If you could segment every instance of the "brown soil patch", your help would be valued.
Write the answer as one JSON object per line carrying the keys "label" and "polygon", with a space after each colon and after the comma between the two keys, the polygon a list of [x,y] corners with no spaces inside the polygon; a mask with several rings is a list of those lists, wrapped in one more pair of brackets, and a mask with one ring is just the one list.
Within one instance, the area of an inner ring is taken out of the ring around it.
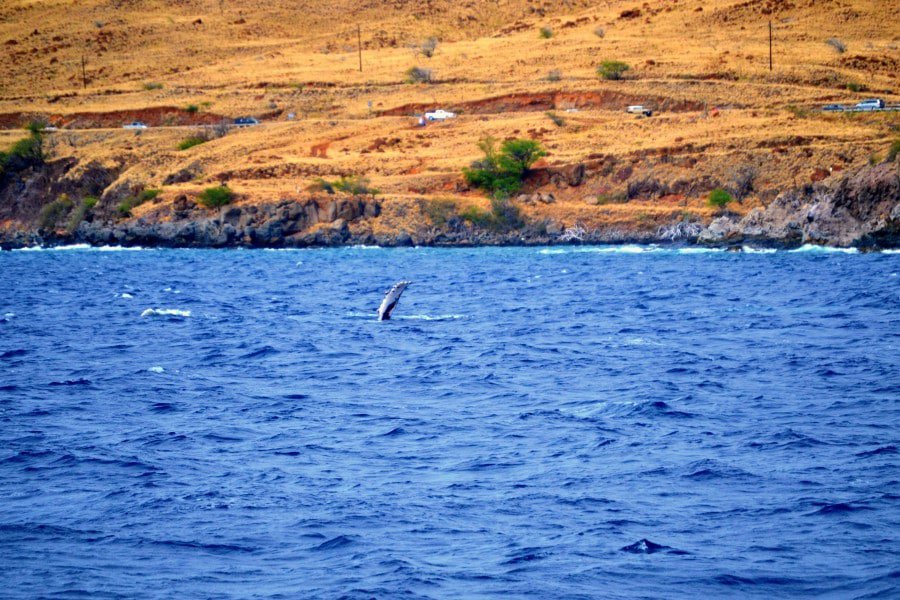
{"label": "brown soil patch", "polygon": [[[591,92],[556,92],[511,94],[470,101],[449,103],[447,110],[467,114],[494,114],[512,112],[537,112],[551,110],[578,109],[603,109],[620,110],[630,105],[640,104],[656,110],[664,110],[668,112],[686,112],[703,110],[705,105],[701,102],[676,99],[658,96],[641,96],[606,90],[599,90]],[[408,116],[434,109],[434,104],[414,103],[378,112],[379,116]]]}

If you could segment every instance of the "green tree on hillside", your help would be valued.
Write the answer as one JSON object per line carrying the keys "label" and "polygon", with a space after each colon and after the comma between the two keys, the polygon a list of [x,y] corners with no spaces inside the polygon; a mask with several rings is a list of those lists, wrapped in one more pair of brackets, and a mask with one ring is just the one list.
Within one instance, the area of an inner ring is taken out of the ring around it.
{"label": "green tree on hillside", "polygon": [[473,162],[471,166],[463,171],[466,181],[474,187],[485,190],[495,197],[507,197],[519,190],[529,168],[546,153],[536,140],[518,139],[504,141],[498,148],[496,139],[487,136],[477,144],[484,154],[483,158]]}
{"label": "green tree on hillside", "polygon": [[598,75],[604,79],[609,80],[619,80],[623,78],[624,73],[630,69],[629,65],[620,61],[603,61],[597,68]]}

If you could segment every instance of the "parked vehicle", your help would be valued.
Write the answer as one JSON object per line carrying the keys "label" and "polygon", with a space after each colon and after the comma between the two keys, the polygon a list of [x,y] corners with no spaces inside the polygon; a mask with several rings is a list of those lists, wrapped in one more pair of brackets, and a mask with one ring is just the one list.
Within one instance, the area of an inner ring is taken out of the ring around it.
{"label": "parked vehicle", "polygon": [[59,131],[57,127],[52,125],[47,125],[42,128],[41,131],[45,133],[55,132]]}
{"label": "parked vehicle", "polygon": [[124,129],[139,130],[147,129],[149,125],[147,125],[142,122],[138,121],[134,121],[130,123],[123,126]]}
{"label": "parked vehicle", "polygon": [[837,111],[837,112],[846,110],[846,106],[839,104],[831,104],[823,107],[822,110],[824,111],[833,112]]}
{"label": "parked vehicle", "polygon": [[885,102],[881,99],[867,99],[860,102],[855,105],[855,109],[860,110],[879,110],[885,108]]}
{"label": "parked vehicle", "polygon": [[652,116],[652,110],[645,107],[641,105],[633,105],[627,107],[626,112],[631,114],[635,114],[642,115],[648,117]]}
{"label": "parked vehicle", "polygon": [[444,120],[454,118],[457,116],[456,114],[442,109],[438,109],[438,110],[427,112],[424,115],[425,119],[429,121]]}
{"label": "parked vehicle", "polygon": [[259,125],[260,121],[255,118],[251,117],[241,117],[234,120],[234,125],[238,127],[245,127]]}

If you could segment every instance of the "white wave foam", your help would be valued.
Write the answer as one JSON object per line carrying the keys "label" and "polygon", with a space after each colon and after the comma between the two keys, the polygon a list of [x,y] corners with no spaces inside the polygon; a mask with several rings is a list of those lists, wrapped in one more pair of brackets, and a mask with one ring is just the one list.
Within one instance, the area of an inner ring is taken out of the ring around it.
{"label": "white wave foam", "polygon": [[181,292],[180,290],[169,287],[165,287],[163,291],[172,293],[176,294],[180,294]]}
{"label": "white wave foam", "polygon": [[900,249],[885,249],[880,251],[881,254],[900,254]]}
{"label": "white wave foam", "polygon": [[776,253],[778,249],[772,248],[757,248],[750,246],[743,246],[741,250],[745,253],[754,253],[767,254]]}
{"label": "white wave foam", "polygon": [[169,309],[156,309],[148,308],[141,313],[141,317],[154,316],[172,316],[191,317],[191,310]]}
{"label": "white wave foam", "polygon": [[[434,321],[453,320],[465,318],[465,315],[456,314],[436,315],[431,315],[418,314],[414,315],[396,315],[392,316],[391,320],[415,320]],[[377,313],[373,311],[369,313],[361,312],[354,312],[346,313],[346,317],[358,318],[362,318],[370,320],[377,320]]]}
{"label": "white wave foam", "polygon": [[679,254],[695,254],[718,253],[725,252],[725,248],[698,247],[683,247],[685,248],[680,248],[675,251]]}
{"label": "white wave foam", "polygon": [[132,299],[133,297],[134,296],[129,293],[126,292],[124,293],[119,294],[119,298],[120,297],[124,299]]}
{"label": "white wave foam", "polygon": [[16,316],[14,315],[16,314],[12,312],[8,312],[4,314],[4,317],[9,318]]}
{"label": "white wave foam", "polygon": [[649,252],[656,252],[662,249],[655,245],[624,244],[622,245],[588,246],[568,248],[545,248],[538,251],[539,254],[550,255],[577,253],[600,253],[623,254],[635,254]]}
{"label": "white wave foam", "polygon": [[575,250],[576,252],[593,253],[635,254],[660,251],[659,247],[654,245],[622,244],[624,245],[597,246],[595,247],[582,247]]}
{"label": "white wave foam", "polygon": [[47,247],[46,250],[53,251],[62,251],[85,250],[90,250],[93,248],[88,244],[83,244],[79,244],[63,245],[51,247]]}
{"label": "white wave foam", "polygon": [[816,245],[810,244],[806,244],[798,248],[788,251],[794,253],[812,252],[815,253],[833,253],[856,254],[858,253],[858,249],[854,248],[844,248]]}
{"label": "white wave foam", "polygon": [[466,315],[454,314],[448,314],[446,315],[405,315],[393,316],[392,319],[401,320],[419,320],[432,321],[455,320],[464,318]]}
{"label": "white wave foam", "polygon": [[147,371],[155,373],[162,373],[166,370],[163,367],[159,366],[155,366],[148,368]]}
{"label": "white wave foam", "polygon": [[126,251],[139,251],[145,248],[136,246],[131,247],[117,246],[92,246],[88,244],[82,243],[80,244],[75,244],[45,247],[43,246],[36,246],[17,249],[16,251],[25,252],[30,252],[51,251],[55,252],[64,251],[92,251],[103,252]]}

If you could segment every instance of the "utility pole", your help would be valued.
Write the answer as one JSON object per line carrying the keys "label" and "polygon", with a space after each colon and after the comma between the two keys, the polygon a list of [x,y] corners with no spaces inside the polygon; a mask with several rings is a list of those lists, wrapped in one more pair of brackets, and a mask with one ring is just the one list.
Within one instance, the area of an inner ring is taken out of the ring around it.
{"label": "utility pole", "polygon": [[362,61],[361,38],[361,28],[359,23],[357,27],[358,39],[358,45],[359,67],[359,72],[362,72]]}
{"label": "utility pole", "polygon": [[83,89],[86,89],[86,77],[85,58],[83,54],[82,53],[81,60],[81,65],[82,77]]}
{"label": "utility pole", "polygon": [[773,54],[772,50],[773,42],[773,29],[772,22],[770,19],[769,24],[769,68],[771,72],[773,69]]}

